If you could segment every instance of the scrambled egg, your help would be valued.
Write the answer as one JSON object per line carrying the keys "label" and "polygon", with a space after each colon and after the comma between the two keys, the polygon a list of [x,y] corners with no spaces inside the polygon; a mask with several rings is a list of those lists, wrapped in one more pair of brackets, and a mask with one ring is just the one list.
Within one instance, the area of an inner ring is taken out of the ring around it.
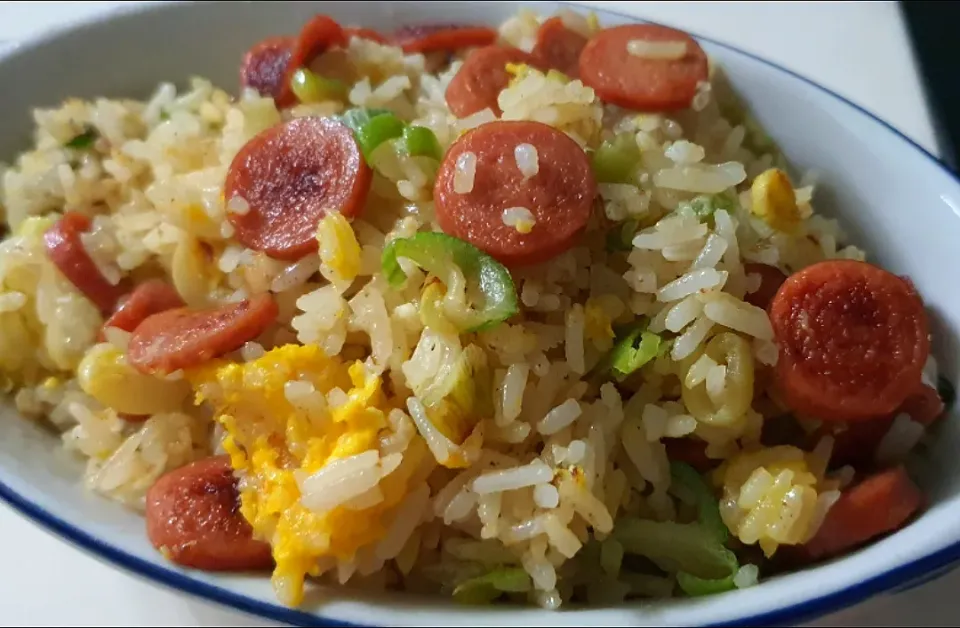
{"label": "scrambled egg", "polygon": [[328,213],[319,221],[316,236],[319,247],[319,254],[321,262],[321,273],[330,280],[348,283],[353,281],[360,271],[361,257],[361,248],[352,227],[345,217],[338,212],[333,211]]}
{"label": "scrambled egg", "polygon": [[[380,432],[387,428],[386,414],[397,405],[383,393],[380,377],[369,375],[359,360],[348,367],[336,357],[327,357],[317,345],[287,345],[273,349],[257,360],[240,364],[219,360],[186,374],[196,391],[197,402],[208,401],[215,407],[216,418],[226,431],[224,446],[241,480],[240,489],[241,513],[251,524],[257,536],[271,543],[276,564],[272,582],[281,600],[293,606],[302,600],[305,575],[317,576],[336,559],[351,561],[359,549],[380,539],[389,526],[391,511],[407,494],[411,477],[429,454],[423,440],[414,436],[398,467],[385,475],[378,485],[384,499],[364,509],[352,509],[340,505],[322,513],[308,508],[301,502],[300,482],[334,460],[378,449]],[[346,400],[332,408],[327,408],[326,395],[339,387]],[[298,394],[290,394],[292,385]]]}

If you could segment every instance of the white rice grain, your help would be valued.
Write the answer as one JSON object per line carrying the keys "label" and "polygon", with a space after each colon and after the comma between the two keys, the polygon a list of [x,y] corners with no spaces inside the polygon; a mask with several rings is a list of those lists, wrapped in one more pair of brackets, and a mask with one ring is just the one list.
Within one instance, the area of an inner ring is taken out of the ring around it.
{"label": "white rice grain", "polygon": [[475,153],[468,151],[458,156],[455,165],[455,170],[453,178],[453,184],[454,192],[461,194],[469,194],[473,190],[477,164],[477,157]]}
{"label": "white rice grain", "polygon": [[922,438],[925,432],[923,424],[913,420],[904,412],[896,415],[890,427],[880,442],[875,453],[875,461],[882,465],[894,463],[903,460]]}
{"label": "white rice grain", "polygon": [[523,395],[527,385],[530,369],[528,364],[521,363],[511,365],[507,370],[500,388],[502,414],[502,418],[498,423],[506,425],[516,420],[520,415],[522,408]]}
{"label": "white rice grain", "polygon": [[550,509],[556,508],[559,503],[559,491],[551,484],[545,483],[536,485],[533,492],[534,501],[539,508]]}
{"label": "white rice grain", "polygon": [[582,411],[581,407],[578,401],[574,399],[568,399],[551,410],[537,423],[537,431],[544,435],[551,435],[556,433],[570,425],[581,415]]}
{"label": "white rice grain", "polygon": [[681,41],[650,41],[638,39],[628,41],[627,46],[627,52],[631,55],[646,59],[673,60],[682,59],[687,53],[687,42]]}
{"label": "white rice grain", "polygon": [[538,459],[527,465],[491,472],[483,473],[472,482],[472,490],[479,495],[484,495],[490,493],[507,491],[532,486],[551,481],[555,472],[542,461]]}
{"label": "white rice grain", "polygon": [[247,200],[239,195],[235,195],[230,198],[226,204],[226,212],[239,215],[246,215],[251,209]]}
{"label": "white rice grain", "polygon": [[303,506],[315,512],[326,512],[354,498],[371,489],[378,484],[381,474],[378,467],[379,453],[373,449],[365,452],[330,462],[318,471],[299,482]]}
{"label": "white rice grain", "polygon": [[703,290],[708,290],[722,284],[724,275],[712,268],[702,268],[688,273],[662,287],[657,293],[657,299],[662,302],[673,302]]}
{"label": "white rice grain", "polygon": [[525,180],[529,179],[539,173],[539,164],[538,153],[536,147],[528,143],[523,143],[516,146],[514,150],[515,159],[518,167]]}
{"label": "white rice grain", "polygon": [[536,223],[536,219],[532,212],[526,207],[510,207],[503,210],[501,219],[504,225],[514,228],[519,234],[527,234],[531,232]]}
{"label": "white rice grain", "polygon": [[427,507],[430,496],[430,490],[428,485],[422,484],[411,492],[394,514],[389,529],[377,545],[375,552],[377,557],[383,560],[389,560],[394,558],[399,554],[422,519],[423,513]]}
{"label": "white rice grain", "polygon": [[694,352],[706,338],[714,326],[714,322],[705,316],[700,316],[694,323],[687,327],[685,331],[675,339],[671,351],[671,358],[676,361],[683,360]]}
{"label": "white rice grain", "polygon": [[719,293],[704,305],[704,315],[715,323],[763,340],[773,340],[773,330],[767,313],[761,308],[739,300],[725,293]]}

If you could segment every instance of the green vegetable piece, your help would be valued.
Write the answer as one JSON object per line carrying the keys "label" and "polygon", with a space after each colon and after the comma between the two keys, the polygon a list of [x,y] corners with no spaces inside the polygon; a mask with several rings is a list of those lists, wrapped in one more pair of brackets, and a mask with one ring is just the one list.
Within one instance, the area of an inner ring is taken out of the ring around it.
{"label": "green vegetable piece", "polygon": [[611,140],[603,142],[599,148],[592,154],[592,168],[598,183],[634,183],[635,171],[639,164],[641,156],[640,150],[633,135],[629,133],[623,133],[616,136]]}
{"label": "green vegetable piece", "polygon": [[365,158],[369,162],[370,156],[379,145],[386,141],[401,137],[404,131],[405,123],[388,110],[355,108],[348,111],[341,116],[340,120],[353,131],[356,139]]}
{"label": "green vegetable piece", "polygon": [[702,579],[722,579],[736,573],[739,567],[736,556],[717,539],[716,534],[698,523],[683,524],[674,522],[663,522],[634,518],[618,520],[613,533],[624,547],[625,552],[644,556],[668,573],[684,572]]}
{"label": "green vegetable piece", "polygon": [[407,126],[403,131],[401,143],[401,149],[411,156],[423,156],[432,158],[439,161],[442,157],[442,150],[438,141],[433,131],[428,128],[420,126]]}
{"label": "green vegetable piece", "polygon": [[159,120],[162,121],[166,121],[170,119],[170,113],[165,109],[161,109],[159,116]]}
{"label": "green vegetable piece", "polygon": [[672,479],[674,483],[685,490],[692,498],[698,510],[698,519],[701,526],[708,532],[712,532],[721,544],[727,541],[729,532],[720,515],[718,501],[714,493],[701,475],[694,468],[687,464],[678,462],[671,462],[670,466]]}
{"label": "green vegetable piece", "polygon": [[519,309],[516,289],[509,271],[493,258],[467,242],[440,232],[421,232],[410,238],[393,239],[384,249],[381,260],[382,270],[391,286],[399,288],[407,277],[397,261],[401,257],[409,259],[441,280],[447,286],[451,285],[454,267],[459,268],[467,282],[467,293],[481,302],[469,311],[463,324],[466,331],[479,331],[493,327],[517,313]]}
{"label": "green vegetable piece", "polygon": [[63,145],[68,148],[80,150],[90,148],[99,136],[99,134],[95,128],[87,126],[85,131],[75,136]]}
{"label": "green vegetable piece", "polygon": [[467,580],[461,583],[454,589],[453,598],[459,602],[469,604],[483,604],[492,602],[504,593],[522,593],[531,590],[531,580],[529,574],[521,567],[503,567],[494,570],[484,575]]}
{"label": "green vegetable piece", "polygon": [[555,69],[548,69],[546,76],[547,79],[551,79],[565,84],[570,82],[570,78],[565,74]]}
{"label": "green vegetable piece", "polygon": [[628,219],[607,232],[606,240],[606,249],[608,252],[629,251],[633,248],[632,241],[636,233],[640,222],[636,219]]}
{"label": "green vegetable piece", "polygon": [[677,573],[677,582],[680,587],[688,596],[695,597],[714,594],[732,590],[736,588],[734,579],[737,569],[734,570],[733,574],[724,578],[714,579],[706,579],[697,577],[684,572]]}
{"label": "green vegetable piece", "polygon": [[656,358],[660,350],[662,339],[656,334],[644,330],[645,324],[635,328],[624,338],[616,343],[611,351],[609,359],[613,374],[619,378],[624,378]]}
{"label": "green vegetable piece", "polygon": [[735,199],[725,193],[713,195],[700,195],[689,201],[681,203],[681,210],[687,207],[702,221],[710,222],[715,211],[722,209],[730,213],[734,212],[737,204]]}
{"label": "green vegetable piece", "polygon": [[937,391],[944,405],[945,411],[950,409],[956,401],[956,390],[949,380],[943,377],[939,377],[937,383]]}
{"label": "green vegetable piece", "polygon": [[291,78],[291,88],[294,94],[301,103],[314,103],[332,99],[343,99],[348,92],[347,86],[341,81],[324,77],[313,72],[307,68],[298,68]]}

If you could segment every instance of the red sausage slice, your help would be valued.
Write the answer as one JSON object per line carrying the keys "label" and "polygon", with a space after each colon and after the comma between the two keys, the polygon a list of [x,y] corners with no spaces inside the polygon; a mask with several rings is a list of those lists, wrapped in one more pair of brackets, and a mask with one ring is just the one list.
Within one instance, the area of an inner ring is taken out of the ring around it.
{"label": "red sausage slice", "polygon": [[275,100],[278,107],[283,108],[292,106],[297,103],[297,99],[292,90],[291,81],[293,74],[302,67],[308,66],[311,61],[333,46],[343,46],[347,41],[346,35],[340,25],[333,19],[325,15],[316,15],[305,24],[295,41],[283,77],[283,81]]}
{"label": "red sausage slice", "polygon": [[43,236],[47,256],[64,276],[98,308],[103,316],[107,316],[114,308],[117,302],[126,291],[126,287],[122,282],[117,285],[110,283],[102,274],[83,246],[80,236],[91,227],[91,220],[86,216],[77,212],[67,211]]}
{"label": "red sausage slice", "polygon": [[763,309],[766,309],[787,277],[784,273],[774,266],[758,263],[748,263],[744,265],[746,275],[755,274],[759,275],[761,283],[758,289],[751,293],[747,293],[744,298],[745,301]]}
{"label": "red sausage slice", "polygon": [[543,66],[557,70],[572,78],[577,78],[579,74],[579,61],[580,55],[588,40],[586,37],[566,27],[560,17],[554,17],[545,21],[538,29],[536,43],[532,53],[540,62]]}
{"label": "red sausage slice", "polygon": [[362,210],[373,175],[363,158],[351,129],[332,119],[305,117],[292,120],[265,130],[244,145],[231,163],[224,186],[225,199],[240,197],[250,206],[245,214],[228,212],[237,240],[249,248],[263,252],[276,259],[296,260],[316,250],[315,232],[320,219],[329,211],[339,211],[346,216],[355,216]]}
{"label": "red sausage slice", "polygon": [[149,316],[134,331],[129,341],[127,352],[128,362],[138,370],[148,374],[167,374],[180,369],[191,368],[241,347],[245,342],[256,339],[278,316],[278,306],[269,294],[261,294],[251,299],[205,310],[193,310],[186,308],[172,309]]}
{"label": "red sausage slice", "polygon": [[[603,30],[591,38],[580,55],[579,66],[580,77],[583,83],[593,88],[602,100],[630,109],[653,111],[668,111],[688,107],[696,93],[697,84],[708,79],[708,61],[705,53],[696,41],[684,32],[654,24],[636,24],[615,27]],[[628,52],[628,43],[635,40],[646,42],[686,42],[686,52],[682,58],[645,58]]]}
{"label": "red sausage slice", "polygon": [[387,44],[387,39],[382,35],[373,29],[361,27],[347,27],[343,29],[345,41],[349,42],[350,38],[357,37],[370,40],[382,44]]}
{"label": "red sausage slice", "polygon": [[[466,133],[451,146],[440,165],[434,191],[437,221],[446,233],[468,241],[507,265],[516,266],[543,262],[570,248],[587,224],[596,194],[596,185],[587,156],[577,143],[562,132],[542,123],[527,121],[497,121],[482,125]],[[503,222],[503,210],[522,206],[533,214],[535,223],[531,231],[524,234]],[[517,166],[515,148],[522,144],[531,144],[537,151],[538,172],[527,180]],[[465,193],[457,192],[458,160],[469,152],[475,156],[476,164],[472,187]]]}
{"label": "red sausage slice", "polygon": [[488,46],[473,51],[468,55],[460,69],[450,82],[445,93],[446,102],[452,113],[461,119],[489,107],[498,117],[501,111],[497,103],[498,94],[510,83],[511,76],[505,68],[507,63],[537,65],[537,61],[532,55],[516,48],[499,46]]}
{"label": "red sausage slice", "polygon": [[458,24],[433,24],[431,25],[409,26],[400,27],[391,37],[391,43],[402,48],[405,53],[426,53],[440,51],[453,51],[470,47],[488,46],[497,40],[497,31],[489,27]]}
{"label": "red sausage slice", "polygon": [[239,495],[228,457],[217,456],[195,462],[165,474],[154,483],[146,494],[146,521],[147,535],[154,547],[172,561],[183,566],[211,571],[269,570],[273,564],[270,545],[253,538],[252,529],[238,510]]}
{"label": "red sausage slice", "polygon": [[103,327],[115,327],[125,331],[131,332],[145,319],[153,314],[171,309],[182,307],[186,305],[174,288],[165,281],[157,279],[151,279],[137,286],[130,295],[125,298],[115,312],[108,318]]}
{"label": "red sausage slice", "polygon": [[260,42],[251,48],[244,57],[241,66],[241,86],[255,89],[260,95],[272,97],[276,100],[280,98],[286,84],[288,66],[296,39],[292,37],[271,37]]}
{"label": "red sausage slice", "polygon": [[839,555],[883,534],[900,529],[922,505],[923,495],[902,467],[896,467],[876,474],[845,490],[828,512],[820,528],[811,540],[798,548],[800,554],[810,561]]}
{"label": "red sausage slice", "polygon": [[897,276],[867,263],[849,260],[831,260],[810,266],[786,279],[770,305],[770,317],[780,352],[777,368],[777,383],[788,406],[798,413],[825,420],[849,421],[873,419],[891,414],[917,389],[930,346],[927,318],[922,301],[910,285]]}

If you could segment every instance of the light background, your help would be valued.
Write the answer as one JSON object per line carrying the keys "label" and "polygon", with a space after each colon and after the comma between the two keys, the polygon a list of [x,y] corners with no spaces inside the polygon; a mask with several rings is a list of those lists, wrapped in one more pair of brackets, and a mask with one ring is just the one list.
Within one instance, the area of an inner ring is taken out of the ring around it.
{"label": "light background", "polygon": [[[678,26],[755,53],[814,80],[880,116],[933,153],[935,141],[906,34],[895,2],[758,3],[754,2],[582,2]],[[266,626],[263,621],[164,589],[116,570],[76,550],[27,521],[6,506],[0,504],[0,536],[5,544],[0,573],[0,625],[182,626],[215,625]],[[814,626],[913,625],[960,625],[960,604],[955,599],[960,586],[960,572],[904,594],[883,596],[810,625]],[[43,30],[130,2],[0,2],[0,50]]]}

